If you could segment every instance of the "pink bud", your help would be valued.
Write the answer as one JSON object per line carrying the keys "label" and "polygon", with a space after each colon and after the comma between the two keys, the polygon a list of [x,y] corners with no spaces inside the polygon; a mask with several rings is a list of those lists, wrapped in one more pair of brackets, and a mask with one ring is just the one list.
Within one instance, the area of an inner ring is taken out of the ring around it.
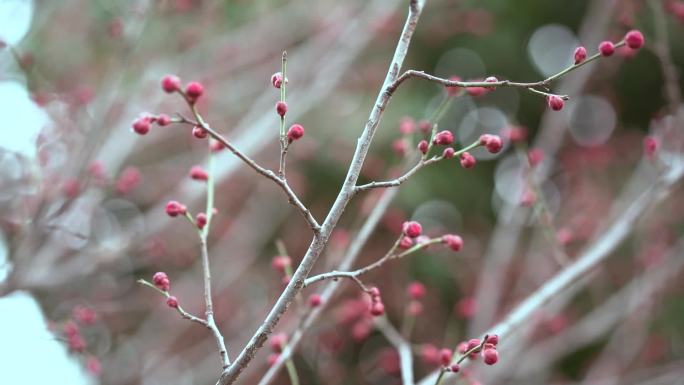
{"label": "pink bud", "polygon": [[416,124],[413,118],[409,117],[402,117],[399,123],[399,131],[404,135],[412,134],[415,130],[416,128]]}
{"label": "pink bud", "polygon": [[268,356],[267,361],[268,366],[272,366],[276,363],[280,356],[280,354],[274,353],[273,353]]}
{"label": "pink bud", "polygon": [[164,114],[160,114],[157,118],[156,123],[160,126],[166,126],[172,123],[172,121],[170,117],[168,115]]}
{"label": "pink bud", "polygon": [[493,365],[497,363],[498,359],[498,353],[496,349],[485,349],[482,354],[485,364],[489,365]]}
{"label": "pink bud", "polygon": [[100,375],[102,370],[100,361],[95,357],[91,356],[87,358],[86,363],[86,367],[88,371],[89,372],[93,375],[95,376],[99,376]]}
{"label": "pink bud", "polygon": [[322,303],[322,297],[318,294],[312,294],[309,298],[309,306],[313,308],[319,307]]}
{"label": "pink bud", "polygon": [[580,46],[575,49],[574,54],[574,64],[576,65],[581,63],[585,60],[587,56],[587,52],[585,47],[581,46]]}
{"label": "pink bud", "polygon": [[645,40],[643,35],[640,31],[636,30],[630,30],[625,36],[625,41],[627,46],[632,49],[637,49],[641,48],[644,44]]}
{"label": "pink bud", "polygon": [[84,306],[76,306],[72,311],[72,315],[75,320],[79,323],[87,326],[95,324],[97,320],[97,314],[95,310],[91,308]]}
{"label": "pink bud", "polygon": [[286,344],[288,339],[286,334],[282,333],[273,334],[270,340],[270,346],[273,352],[277,353],[281,353]]}
{"label": "pink bud", "polygon": [[483,87],[467,87],[466,90],[468,94],[472,97],[478,97],[483,95],[487,92],[487,88]]}
{"label": "pink bud", "polygon": [[192,167],[191,167],[189,175],[194,180],[207,181],[209,177],[209,173],[199,166],[194,166]]}
{"label": "pink bud", "polygon": [[403,157],[406,153],[407,149],[407,142],[404,138],[400,138],[393,141],[392,146],[393,149],[396,154]]}
{"label": "pink bud", "polygon": [[544,152],[543,150],[539,148],[535,148],[535,149],[530,150],[527,155],[529,163],[530,163],[531,167],[535,167],[541,163],[543,161],[544,157]]}
{"label": "pink bud", "polygon": [[547,102],[549,107],[553,110],[556,111],[560,111],[564,106],[564,102],[562,98],[556,95],[549,95],[547,98]]}
{"label": "pink bud", "polygon": [[168,216],[175,217],[181,214],[185,215],[185,206],[174,200],[170,200],[166,205],[165,210]]}
{"label": "pink bud", "polygon": [[398,247],[401,249],[405,250],[408,249],[414,245],[414,241],[409,237],[408,236],[404,236],[401,240]]}
{"label": "pink bud", "polygon": [[417,148],[422,154],[426,154],[428,150],[429,146],[428,142],[425,140],[421,140],[418,144]]}
{"label": "pink bud", "polygon": [[158,288],[163,291],[168,291],[170,287],[170,281],[166,273],[164,272],[158,272],[154,274],[152,278],[154,285]]}
{"label": "pink bud", "polygon": [[[500,81],[496,78],[497,77],[492,76],[490,76],[485,79],[485,82],[490,83],[496,83]],[[492,91],[496,89],[496,87],[486,87],[485,90],[488,91]]]}
{"label": "pink bud", "polygon": [[646,155],[651,160],[658,149],[659,145],[658,140],[651,136],[647,136],[646,138],[645,136],[643,143],[644,147],[644,151]]}
{"label": "pink bud", "polygon": [[505,131],[505,135],[508,139],[509,141],[514,142],[520,142],[526,139],[528,134],[526,128],[517,126],[509,126]]}
{"label": "pink bud", "polygon": [[178,301],[176,297],[174,296],[169,296],[166,301],[166,303],[169,307],[174,308],[178,308]]}
{"label": "pink bud", "polygon": [[454,251],[459,251],[462,249],[463,245],[463,241],[461,237],[457,235],[453,234],[447,234],[442,236],[442,242],[452,249]]}
{"label": "pink bud", "polygon": [[382,302],[378,301],[372,304],[371,309],[371,314],[374,316],[380,316],[384,314],[385,312],[384,304]]}
{"label": "pink bud", "polygon": [[207,223],[207,221],[208,219],[206,214],[202,212],[201,212],[197,214],[195,220],[196,224],[199,229],[203,229]]}
{"label": "pink bud", "polygon": [[498,135],[490,135],[490,136],[485,146],[486,148],[489,152],[494,154],[500,152],[503,146],[503,143],[501,139]]}
{"label": "pink bud", "polygon": [[[283,78],[282,72],[276,72],[278,73],[274,73],[271,77],[271,84],[276,88],[280,89],[282,84]],[[286,77],[285,82],[286,86],[288,84],[288,80]]]}
{"label": "pink bud", "polygon": [[208,131],[203,128],[199,126],[194,126],[192,130],[192,134],[195,138],[202,139],[206,138],[208,135]]}
{"label": "pink bud", "polygon": [[287,268],[291,266],[291,258],[288,256],[275,256],[272,261],[272,267],[276,270],[282,273],[284,273],[285,272]]}
{"label": "pink bud", "polygon": [[[462,92],[462,88],[457,86],[447,86],[446,88],[448,96],[457,96]],[[447,79],[451,81],[459,82],[462,80],[459,76],[452,76]]]}
{"label": "pink bud", "polygon": [[303,127],[299,124],[294,124],[288,129],[287,133],[287,137],[290,142],[292,142],[299,139],[303,137],[305,132]]}
{"label": "pink bud", "polygon": [[424,119],[425,120],[421,120],[418,124],[418,127],[421,133],[426,134],[427,134],[431,131],[432,127],[432,125],[429,121]]}
{"label": "pink bud", "polygon": [[204,87],[201,83],[197,82],[191,82],[187,84],[185,92],[191,103],[194,103],[197,99],[203,95],[204,91]]}
{"label": "pink bud", "polygon": [[379,289],[376,287],[371,287],[368,292],[369,294],[373,299],[375,301],[379,300],[381,294]]}
{"label": "pink bud", "polygon": [[149,118],[138,118],[132,123],[132,127],[135,133],[139,134],[140,135],[144,135],[148,133],[151,127],[150,121]]}
{"label": "pink bud", "polygon": [[212,152],[217,152],[222,150],[226,147],[225,146],[222,142],[217,141],[213,141],[210,145],[210,148]]}
{"label": "pink bud", "polygon": [[440,360],[443,366],[448,366],[451,362],[453,355],[452,349],[444,348],[440,350],[439,354]]}
{"label": "pink bud", "polygon": [[445,148],[442,154],[442,157],[445,159],[449,159],[453,158],[455,151],[452,147],[448,147],[446,148]]}
{"label": "pink bud", "polygon": [[468,169],[474,167],[476,163],[476,159],[469,153],[465,152],[460,155],[460,163],[463,168]]}
{"label": "pink bud", "polygon": [[450,131],[446,130],[442,131],[441,131],[434,136],[433,143],[434,143],[438,145],[448,145],[452,144],[454,140],[454,136],[453,135]]}
{"label": "pink bud", "polygon": [[421,349],[421,358],[425,364],[431,365],[438,366],[441,362],[439,350],[434,345],[430,344],[425,344]]}
{"label": "pink bud", "polygon": [[478,351],[480,350],[475,348],[478,348],[480,344],[480,340],[478,339],[472,339],[468,340],[468,348],[467,350],[469,351],[473,349],[476,349],[474,352],[480,352]]}
{"label": "pink bud", "polygon": [[178,77],[174,75],[167,75],[162,78],[161,85],[163,90],[167,93],[172,93],[177,91],[181,89],[181,79]]}
{"label": "pink bud", "polygon": [[615,47],[613,43],[609,41],[604,41],[599,44],[599,51],[601,55],[607,57],[612,55],[615,51]]}
{"label": "pink bud", "polygon": [[138,186],[141,180],[141,174],[138,168],[131,166],[124,169],[119,176],[115,184],[115,188],[118,193],[122,194],[126,194],[132,191],[136,187]]}
{"label": "pink bud", "polygon": [[276,104],[276,111],[279,116],[284,117],[288,110],[288,106],[286,102],[282,101],[278,101]]}
{"label": "pink bud", "polygon": [[489,334],[486,340],[486,343],[491,344],[495,346],[498,345],[499,341],[499,339],[498,335],[494,334],[490,335]]}
{"label": "pink bud", "polygon": [[452,364],[450,367],[451,372],[456,373],[458,373],[460,370],[460,365],[458,364]]}
{"label": "pink bud", "polygon": [[415,238],[422,234],[422,228],[421,224],[415,221],[408,221],[403,223],[402,228],[404,234],[412,238]]}
{"label": "pink bud", "polygon": [[409,284],[407,288],[407,292],[408,296],[412,299],[419,299],[425,296],[426,294],[426,289],[425,287],[422,283],[415,281]]}

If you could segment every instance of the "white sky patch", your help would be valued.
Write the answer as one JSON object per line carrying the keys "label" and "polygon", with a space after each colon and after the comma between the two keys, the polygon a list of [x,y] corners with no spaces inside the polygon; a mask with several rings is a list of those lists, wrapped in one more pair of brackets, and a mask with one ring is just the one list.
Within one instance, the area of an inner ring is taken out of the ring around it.
{"label": "white sky patch", "polygon": [[21,41],[30,29],[34,5],[32,0],[0,0],[0,38],[9,44],[14,45]]}
{"label": "white sky patch", "polygon": [[93,379],[87,375],[79,362],[74,358],[68,355],[65,344],[55,339],[54,335],[47,330],[47,324],[39,307],[34,299],[28,294],[24,292],[16,292],[8,296],[0,298],[0,313],[2,317],[0,323],[0,363],[2,383],[7,384],[40,385],[56,383],[74,385],[90,385],[94,383]]}
{"label": "white sky patch", "polygon": [[[43,127],[47,124],[48,120],[47,114],[32,101],[24,85],[13,81],[4,81],[0,83],[0,116],[4,117],[0,127],[0,146],[10,151],[19,153],[30,158],[34,158],[36,153],[36,148],[35,141],[38,134]],[[4,0],[0,0],[1,5]]]}

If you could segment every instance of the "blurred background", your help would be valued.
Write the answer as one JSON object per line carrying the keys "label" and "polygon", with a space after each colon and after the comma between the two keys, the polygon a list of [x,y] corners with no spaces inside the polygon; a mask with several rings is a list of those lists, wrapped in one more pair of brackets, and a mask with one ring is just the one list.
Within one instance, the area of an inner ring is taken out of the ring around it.
{"label": "blurred background", "polygon": [[[279,96],[268,80],[279,69],[282,50],[288,50],[288,123],[302,123],[307,135],[289,151],[288,177],[293,188],[321,223],[340,188],[355,146],[383,80],[406,14],[407,1],[201,0],[0,0],[0,227],[0,382],[8,384],[214,384],[221,371],[214,341],[206,329],[182,319],[153,291],[134,282],[163,270],[171,277],[172,291],[188,312],[203,314],[202,284],[197,235],[185,221],[167,217],[163,207],[169,199],[180,200],[196,213],[204,206],[205,186],[187,177],[190,166],[205,164],[206,147],[183,126],[154,127],[146,137],[131,133],[130,123],[143,113],[190,114],[182,99],[162,93],[158,82],[167,72],[205,84],[206,93],[197,105],[210,125],[267,168],[278,167],[278,119],[272,108]],[[572,51],[581,44],[593,55],[600,40],[618,41],[631,28],[643,30],[647,44],[641,51],[622,49],[553,83],[550,92],[572,96],[561,112],[550,112],[543,97],[507,87],[475,97],[467,92],[453,99],[438,126],[453,132],[458,143],[465,146],[485,132],[503,136],[505,150],[495,155],[476,149],[477,167],[465,171],[453,160],[424,169],[390,196],[379,190],[361,194],[349,206],[314,272],[334,269],[372,210],[380,210],[381,218],[354,266],[361,267],[381,257],[397,238],[403,219],[418,220],[431,237],[454,232],[464,237],[465,248],[457,254],[438,247],[387,265],[363,279],[381,288],[389,320],[399,329],[405,320],[408,282],[421,281],[427,290],[410,339],[415,345],[417,379],[435,368],[423,353],[427,346],[448,347],[484,332],[540,285],[604,240],[606,228],[650,187],[663,185],[662,176],[682,161],[681,71],[684,60],[684,1],[603,0],[583,1],[428,0],[403,68],[476,81],[489,76],[520,81],[541,80],[572,64]],[[683,199],[678,174],[651,199],[619,243],[600,249],[609,256],[599,269],[528,320],[522,333],[501,347],[500,364],[493,368],[475,367],[459,381],[465,384],[681,383],[684,373]],[[296,266],[311,241],[310,229],[274,184],[255,174],[226,150],[217,154],[217,209],[209,244],[214,281],[216,316],[232,357],[240,351],[283,289],[282,275],[270,266],[281,239]],[[303,384],[400,384],[397,354],[365,318],[351,311],[359,299],[358,289],[345,281],[340,291],[306,335],[293,358]],[[445,96],[443,86],[411,79],[399,89],[386,112],[363,170],[362,182],[389,178],[416,152],[420,120],[428,119]],[[268,366],[269,347],[264,348],[241,378],[242,383],[257,383]],[[305,306],[289,310],[277,331],[291,333]],[[656,155],[644,157],[643,141],[648,134],[660,144]],[[533,173],[526,152],[535,149],[543,156]],[[290,383],[283,370],[273,383]],[[323,290],[323,284],[306,290],[305,295]]]}

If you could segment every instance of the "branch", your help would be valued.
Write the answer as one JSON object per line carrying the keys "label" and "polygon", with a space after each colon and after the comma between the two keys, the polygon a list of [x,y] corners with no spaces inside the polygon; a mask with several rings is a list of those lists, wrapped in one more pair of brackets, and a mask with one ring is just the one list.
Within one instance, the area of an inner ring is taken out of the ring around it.
{"label": "branch", "polygon": [[356,149],[346,177],[341,189],[317,236],[315,236],[295,273],[274,306],[248,343],[238,356],[232,365],[219,378],[218,384],[225,385],[234,383],[239,375],[252,360],[273,330],[282,316],[301,289],[307,276],[324,248],[331,233],[341,216],[346,206],[353,196],[356,183],[384,109],[388,103],[391,95],[387,92],[387,88],[396,78],[405,57],[425,0],[411,0],[408,17],[405,24],[393,58],[384,82],[363,132],[358,141]]}
{"label": "branch", "polygon": [[[552,94],[536,89],[538,87],[545,87],[555,80],[574,70],[598,59],[603,55],[596,53],[578,64],[574,64],[567,68],[543,80],[535,82],[516,82],[508,80],[501,80],[489,82],[485,81],[465,81],[451,80],[428,74],[422,71],[412,70],[405,71],[388,89],[389,94],[394,93],[399,86],[405,81],[410,78],[419,78],[440,84],[449,87],[458,87],[462,88],[479,87],[485,88],[508,87],[522,88],[534,93],[540,94],[546,96],[551,96]],[[619,48],[627,44],[622,40],[615,44],[615,48]],[[566,95],[556,95],[565,100],[570,98]]]}

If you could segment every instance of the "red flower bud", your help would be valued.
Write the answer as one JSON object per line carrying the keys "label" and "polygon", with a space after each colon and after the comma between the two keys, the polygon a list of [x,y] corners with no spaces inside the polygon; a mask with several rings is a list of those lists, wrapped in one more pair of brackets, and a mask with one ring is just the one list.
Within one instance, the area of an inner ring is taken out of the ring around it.
{"label": "red flower bud", "polygon": [[418,144],[417,148],[422,154],[426,154],[428,150],[429,145],[427,141],[425,140],[421,140]]}
{"label": "red flower bud", "polygon": [[172,308],[178,308],[178,301],[176,297],[174,296],[169,296],[166,301],[167,305]]}
{"label": "red flower bud", "polygon": [[292,142],[299,139],[303,137],[305,132],[303,127],[299,124],[294,124],[288,129],[287,133],[287,137],[290,142]]}
{"label": "red flower bud", "polygon": [[203,169],[199,166],[192,166],[190,170],[190,176],[193,180],[197,180],[204,181],[208,180],[209,176],[208,172]]}
{"label": "red flower bud", "polygon": [[438,145],[448,145],[452,144],[454,140],[454,136],[453,135],[450,131],[446,130],[442,131],[441,131],[434,136],[433,143],[434,143]]}
{"label": "red flower bud", "polygon": [[465,152],[460,155],[460,163],[463,168],[468,169],[474,167],[476,163],[476,159],[469,153]]}
{"label": "red flower bud", "polygon": [[601,55],[607,57],[612,55],[615,51],[615,47],[613,43],[609,41],[604,41],[599,44],[599,51]]}
{"label": "red flower bud", "polygon": [[282,101],[278,101],[275,106],[276,107],[276,111],[279,116],[284,117],[288,110],[288,106],[287,103]]}
{"label": "red flower bud", "polygon": [[585,60],[587,56],[587,52],[585,47],[581,46],[580,46],[575,49],[574,54],[574,64],[576,65],[581,63]]}
{"label": "red flower bud", "polygon": [[548,105],[552,110],[556,111],[560,111],[564,106],[564,100],[560,97],[556,95],[551,95],[547,97],[547,101]]}
{"label": "red flower bud", "polygon": [[181,79],[178,77],[174,75],[167,75],[163,77],[161,81],[161,85],[163,90],[168,93],[172,93],[177,91],[181,89]]}
{"label": "red flower bud", "polygon": [[402,228],[404,234],[412,238],[415,238],[422,234],[422,228],[421,224],[415,221],[408,221],[403,223]]}
{"label": "red flower bud", "polygon": [[155,286],[161,290],[164,291],[168,291],[170,287],[170,281],[166,273],[162,272],[158,272],[154,274],[152,279]]}
{"label": "red flower bud", "polygon": [[626,34],[624,39],[628,47],[632,49],[637,49],[641,48],[644,44],[645,40],[643,35],[640,31],[636,30],[631,30]]}
{"label": "red flower bud", "polygon": [[197,99],[203,95],[204,91],[204,87],[201,83],[197,82],[191,82],[187,84],[185,92],[191,103],[194,103]]}

